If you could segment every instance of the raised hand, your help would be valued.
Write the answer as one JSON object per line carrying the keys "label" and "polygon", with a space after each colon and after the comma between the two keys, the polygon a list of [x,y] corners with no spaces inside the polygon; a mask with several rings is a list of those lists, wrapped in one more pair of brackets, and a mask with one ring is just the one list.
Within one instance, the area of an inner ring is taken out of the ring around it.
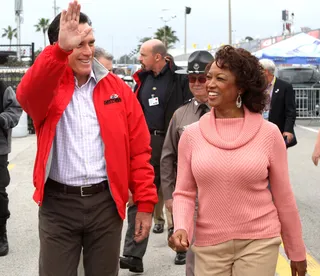
{"label": "raised hand", "polygon": [[90,32],[93,28],[89,27],[80,32],[78,28],[79,26],[80,11],[81,7],[79,3],[75,0],[69,4],[68,10],[63,10],[61,14],[60,23],[60,27],[58,41],[59,47],[64,50],[68,51],[72,50],[78,46]]}

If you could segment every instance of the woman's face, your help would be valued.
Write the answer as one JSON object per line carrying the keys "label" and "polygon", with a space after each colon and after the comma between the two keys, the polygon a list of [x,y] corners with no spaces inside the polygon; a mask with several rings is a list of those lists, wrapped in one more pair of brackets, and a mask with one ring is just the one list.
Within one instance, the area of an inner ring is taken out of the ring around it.
{"label": "woman's face", "polygon": [[237,109],[236,104],[236,100],[239,93],[240,92],[235,82],[236,81],[235,77],[233,73],[227,69],[220,69],[214,61],[211,67],[206,76],[207,77],[206,88],[208,95],[208,102],[210,106],[222,110],[233,109]]}

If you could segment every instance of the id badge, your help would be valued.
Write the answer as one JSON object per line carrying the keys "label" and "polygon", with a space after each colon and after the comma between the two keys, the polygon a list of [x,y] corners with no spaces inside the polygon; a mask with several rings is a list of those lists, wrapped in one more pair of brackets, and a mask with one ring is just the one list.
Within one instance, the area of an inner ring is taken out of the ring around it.
{"label": "id badge", "polygon": [[149,106],[154,106],[159,105],[159,98],[157,97],[153,97],[148,99],[149,103]]}
{"label": "id badge", "polygon": [[268,120],[269,118],[269,111],[264,111],[263,114],[262,114],[264,119]]}

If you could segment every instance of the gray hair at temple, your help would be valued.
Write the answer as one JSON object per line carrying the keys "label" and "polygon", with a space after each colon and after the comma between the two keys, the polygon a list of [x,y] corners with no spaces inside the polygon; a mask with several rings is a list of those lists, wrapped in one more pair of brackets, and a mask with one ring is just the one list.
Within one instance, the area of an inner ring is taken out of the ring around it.
{"label": "gray hair at temple", "polygon": [[113,61],[114,58],[113,55],[105,51],[103,48],[99,47],[95,47],[95,52],[94,57],[98,59],[102,57],[110,61]]}
{"label": "gray hair at temple", "polygon": [[268,71],[273,75],[275,74],[276,65],[275,64],[272,60],[268,59],[262,59],[258,61],[260,62],[260,63],[263,68]]}

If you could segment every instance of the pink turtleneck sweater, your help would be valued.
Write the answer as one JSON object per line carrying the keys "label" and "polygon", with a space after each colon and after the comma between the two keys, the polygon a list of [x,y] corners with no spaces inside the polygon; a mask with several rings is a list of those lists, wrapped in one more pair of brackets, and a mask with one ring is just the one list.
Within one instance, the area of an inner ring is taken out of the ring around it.
{"label": "pink turtleneck sweater", "polygon": [[[195,246],[211,246],[234,239],[261,239],[282,236],[286,253],[289,259],[295,261],[301,261],[306,259],[306,251],[302,236],[301,224],[294,196],[290,184],[286,149],[284,140],[277,126],[263,119],[261,114],[250,113],[246,108],[244,118],[216,119],[213,110],[203,116],[200,121],[189,126],[184,132],[180,140],[178,150],[178,171],[176,187],[173,198],[173,213],[175,230],[182,229],[187,230],[189,242],[193,238],[193,217],[196,194],[198,189],[199,205],[195,236]],[[268,189],[268,178],[270,182],[272,194]]]}

